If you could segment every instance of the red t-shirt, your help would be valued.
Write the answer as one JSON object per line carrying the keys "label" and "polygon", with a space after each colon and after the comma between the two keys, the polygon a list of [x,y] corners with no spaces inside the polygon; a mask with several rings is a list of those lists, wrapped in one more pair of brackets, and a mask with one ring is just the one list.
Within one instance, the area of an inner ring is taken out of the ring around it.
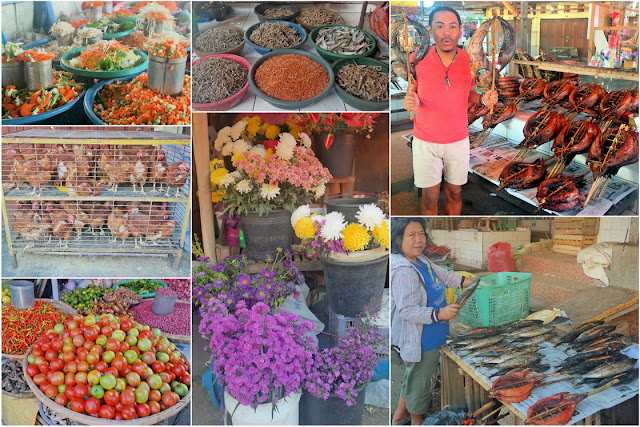
{"label": "red t-shirt", "polygon": [[422,140],[434,143],[444,144],[453,143],[465,139],[468,135],[467,106],[470,89],[473,85],[471,75],[469,58],[467,52],[458,48],[457,56],[449,68],[448,75],[451,86],[445,86],[445,69],[436,52],[435,46],[432,46],[426,57],[417,64],[416,69],[418,88],[418,95],[420,102],[414,123],[414,136]]}

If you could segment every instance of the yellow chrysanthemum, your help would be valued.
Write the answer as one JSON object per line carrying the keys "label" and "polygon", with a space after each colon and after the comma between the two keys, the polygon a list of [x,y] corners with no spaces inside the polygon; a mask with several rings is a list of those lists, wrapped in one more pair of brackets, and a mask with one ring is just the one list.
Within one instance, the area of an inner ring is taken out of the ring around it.
{"label": "yellow chrysanthemum", "polygon": [[244,157],[242,152],[237,152],[239,153],[235,153],[231,158],[231,163],[235,165],[236,164],[234,163]]}
{"label": "yellow chrysanthemum", "polygon": [[249,123],[251,118],[248,116],[246,116],[242,118],[241,121],[243,121]]}
{"label": "yellow chrysanthemum", "polygon": [[376,225],[373,230],[372,233],[373,238],[382,246],[388,250],[390,246],[390,234],[388,225],[388,221],[383,221],[380,225]]}
{"label": "yellow chrysanthemum", "polygon": [[222,160],[215,158],[217,159],[214,159],[210,160],[210,172],[212,172],[216,169],[221,166],[223,166],[224,162]]}
{"label": "yellow chrysanthemum", "polygon": [[224,196],[224,191],[222,190],[216,190],[218,191],[213,191],[211,194],[213,203],[217,203],[221,201],[223,194]]}
{"label": "yellow chrysanthemum", "polygon": [[271,125],[266,129],[265,133],[265,137],[269,140],[274,140],[281,133],[279,127],[275,125]]}
{"label": "yellow chrysanthemum", "polygon": [[263,122],[262,122],[259,129],[259,133],[260,133],[264,134],[266,131],[271,125],[269,123]]}
{"label": "yellow chrysanthemum", "polygon": [[287,122],[287,124],[289,127],[289,132],[297,141],[300,137],[300,134],[299,136],[300,131],[300,127],[296,124],[291,122]]}
{"label": "yellow chrysanthemum", "polygon": [[[270,148],[269,148],[266,150],[265,159],[268,159],[274,155],[274,151]],[[268,164],[268,161],[267,162]]]}
{"label": "yellow chrysanthemum", "polygon": [[364,226],[356,223],[351,223],[346,226],[342,232],[344,237],[343,241],[345,249],[352,251],[356,251],[363,250],[367,246],[369,242],[371,237]]}
{"label": "yellow chrysanthemum", "polygon": [[313,224],[313,220],[308,217],[303,217],[298,220],[295,225],[294,230],[297,237],[301,239],[309,239],[313,238],[315,234],[315,230]]}
{"label": "yellow chrysanthemum", "polygon": [[222,179],[227,175],[228,171],[227,169],[223,168],[218,168],[220,169],[215,169],[211,174],[211,186],[213,187],[217,187]]}

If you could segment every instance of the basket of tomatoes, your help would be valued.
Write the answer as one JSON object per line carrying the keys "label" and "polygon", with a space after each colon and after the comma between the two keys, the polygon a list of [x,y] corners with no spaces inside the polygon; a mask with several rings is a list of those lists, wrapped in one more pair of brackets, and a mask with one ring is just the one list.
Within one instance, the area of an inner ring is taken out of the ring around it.
{"label": "basket of tomatoes", "polygon": [[44,405],[61,415],[83,424],[96,425],[156,424],[180,412],[191,400],[191,378],[189,361],[160,331],[138,323],[128,318],[110,315],[94,316],[75,315],[42,335],[28,351],[23,362],[23,368],[28,385],[32,391]]}

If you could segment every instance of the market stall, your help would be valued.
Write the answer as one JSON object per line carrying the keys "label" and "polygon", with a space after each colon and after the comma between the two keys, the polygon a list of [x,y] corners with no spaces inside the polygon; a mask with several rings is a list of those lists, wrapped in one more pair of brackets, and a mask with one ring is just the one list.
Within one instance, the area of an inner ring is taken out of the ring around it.
{"label": "market stall", "polygon": [[3,125],[44,124],[117,124],[182,125],[190,123],[191,80],[187,70],[190,46],[190,25],[189,2],[181,2],[188,10],[182,10],[173,2],[138,2],[119,4],[114,8],[113,2],[67,2],[58,10],[44,2],[34,5],[34,14],[44,7],[45,15],[43,28],[51,37],[44,37],[33,28],[20,28],[9,22],[12,16],[28,12],[34,3],[18,4],[3,5],[3,28],[9,41],[3,45],[3,95],[2,115]]}
{"label": "market stall", "polygon": [[266,111],[275,108],[287,111],[378,111],[388,109],[388,2],[367,2],[362,4],[333,2],[320,4],[275,2],[254,4],[234,2],[223,5],[199,3],[195,9],[199,32],[194,35],[194,109],[201,111]]}
{"label": "market stall", "polygon": [[[638,255],[637,236],[638,222],[630,218],[575,218],[523,217],[509,221],[493,218],[427,219],[428,241],[422,253],[437,264],[446,258],[450,263],[447,268],[468,277],[478,278],[481,284],[471,291],[446,288],[447,304],[462,304],[459,314],[450,323],[450,332],[446,345],[439,347],[440,363],[433,399],[425,423],[447,419],[449,424],[497,424],[517,425],[541,423],[554,415],[553,424],[615,425],[636,422],[638,401],[637,340],[638,281],[635,266]],[[402,362],[395,352],[392,358],[392,377],[400,380],[403,370]],[[394,405],[399,395],[399,385],[391,390]],[[622,266],[629,266],[628,277],[621,277]],[[596,252],[609,257],[607,262],[594,256]]]}
{"label": "market stall", "polygon": [[[463,24],[459,43],[469,55],[472,78],[476,92],[482,94],[496,90],[499,103],[491,108],[470,102],[467,113],[470,144],[468,185],[462,187],[462,197],[469,204],[486,194],[496,195],[511,205],[510,212],[526,214],[551,214],[569,216],[616,215],[637,210],[638,166],[638,139],[635,119],[637,115],[638,73],[634,53],[622,54],[629,49],[637,51],[637,27],[620,25],[619,13],[603,4],[590,3],[586,5],[557,3],[532,7],[519,2],[507,6],[491,2],[460,6],[455,2],[444,3],[460,12]],[[425,29],[429,9],[398,6],[392,9],[392,66],[397,84],[392,90],[392,125],[411,147],[413,132],[401,130],[414,127],[402,105],[407,86],[408,68],[419,61],[405,59],[412,52],[424,52],[427,43],[431,43]],[[637,11],[629,5],[621,6],[624,11],[624,22],[637,22]],[[476,214],[491,214],[495,212],[484,206]],[[392,168],[402,171],[407,167],[392,161]],[[404,141],[398,140],[398,148],[405,152]],[[587,20],[598,23],[588,31]],[[614,16],[618,24],[606,25]],[[412,177],[411,170],[398,175]],[[610,44],[602,46],[600,37]]]}
{"label": "market stall", "polygon": [[13,269],[17,267],[19,253],[28,252],[50,255],[84,255],[95,254],[119,256],[127,255],[173,257],[173,268],[178,269],[187,237],[191,197],[190,176],[191,151],[190,136],[179,133],[142,130],[135,131],[57,130],[34,129],[4,135],[2,176],[4,225],[9,254],[13,263]]}
{"label": "market stall", "polygon": [[[99,279],[89,280],[44,279],[3,281],[3,361],[3,424],[40,425],[109,424],[118,419],[123,424],[154,424],[167,420],[174,424],[189,425],[191,390],[190,302],[186,311],[167,305],[165,299],[170,296],[174,300],[191,286],[189,280],[120,281]],[[136,311],[143,293],[154,290],[152,314]],[[184,325],[187,329],[177,330],[178,324]],[[165,321],[160,323],[153,315]],[[36,295],[46,297],[34,299]]]}

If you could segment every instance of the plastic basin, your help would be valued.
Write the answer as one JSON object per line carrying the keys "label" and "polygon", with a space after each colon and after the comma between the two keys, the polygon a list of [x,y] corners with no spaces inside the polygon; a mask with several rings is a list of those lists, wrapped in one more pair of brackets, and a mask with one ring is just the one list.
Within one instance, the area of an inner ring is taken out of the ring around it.
{"label": "plastic basin", "polygon": [[145,50],[136,50],[134,51],[139,58],[134,67],[122,70],[108,71],[93,71],[72,67],[69,63],[72,59],[80,55],[87,46],[83,46],[69,51],[62,56],[60,63],[63,69],[77,75],[91,78],[104,79],[110,79],[119,78],[140,73],[147,69],[148,63],[148,56]]}
{"label": "plastic basin", "polygon": [[[130,283],[141,279],[128,279],[130,280],[125,280],[117,282],[113,286],[114,291],[118,289],[120,287],[128,283]],[[150,279],[151,282],[161,284],[163,288],[167,288],[167,284],[164,281],[156,279]],[[142,298],[151,298],[155,297],[156,293],[157,292],[155,292],[151,293],[139,294]]]}
{"label": "plastic basin", "polygon": [[[26,125],[38,123],[48,119],[59,115],[73,108],[76,104],[82,100],[87,90],[86,88],[81,94],[70,102],[62,106],[52,110],[39,114],[30,116],[14,118],[15,119],[2,119],[2,125],[11,126],[22,125]],[[71,122],[66,124],[72,124]]]}
{"label": "plastic basin", "polygon": [[[298,15],[299,11],[298,7],[294,4],[290,3],[270,2],[260,3],[254,8],[254,12],[257,16],[260,22],[273,21],[281,20],[292,21]],[[276,8],[289,10],[291,14],[287,16],[277,18],[273,18],[265,16],[264,13],[268,8]]]}
{"label": "plastic basin", "polygon": [[[376,39],[369,33],[356,27],[340,24],[332,24],[330,25],[326,25],[315,28],[309,35],[309,41],[321,56],[328,61],[333,62],[344,58],[353,59],[366,57],[372,55],[376,49]],[[334,53],[330,51],[320,48],[315,42],[316,39],[320,30],[326,28],[330,28],[333,27],[346,27],[355,29],[363,33],[372,43],[371,48],[365,52],[360,54],[350,55]]]}
{"label": "plastic basin", "polygon": [[[202,31],[193,36],[193,49],[199,58],[205,58],[205,57],[217,54],[229,54],[233,55],[241,53],[243,49],[245,44],[244,35],[244,30],[238,27],[232,26],[225,26],[228,28],[232,28],[242,35],[243,41],[237,46],[231,49],[219,52],[208,52],[195,48],[197,38],[201,35]],[[221,28],[220,26],[215,28]]]}
{"label": "plastic basin", "polygon": [[[207,103],[200,103],[192,102],[192,109],[199,111],[224,111],[233,107],[239,103],[247,92],[249,85],[249,80],[240,91],[230,97],[217,102]],[[197,60],[193,62],[192,66],[201,61],[216,57],[219,58],[229,59],[239,63],[246,67],[248,71],[252,68],[247,60],[237,55],[225,54],[217,54],[215,55],[211,55]]]}
{"label": "plastic basin", "polygon": [[[254,93],[271,104],[279,108],[292,111],[315,104],[330,93],[334,85],[335,79],[335,75],[330,65],[321,58],[313,54],[304,51],[288,49],[279,50],[266,54],[254,62],[249,72],[249,85]],[[312,98],[300,101],[284,101],[273,98],[263,93],[257,86],[254,79],[255,73],[259,66],[265,61],[273,57],[287,54],[295,54],[309,57],[323,66],[329,75],[329,81],[327,86],[323,92]]]}
{"label": "plastic basin", "polygon": [[[272,52],[286,50],[284,49],[271,49],[259,46],[252,42],[249,37],[259,26],[263,24],[262,22],[250,26],[245,33],[244,37],[246,43],[256,50],[258,53],[263,55]],[[294,29],[298,34],[301,40],[299,44],[291,47],[285,48],[289,50],[302,48],[307,39],[307,33],[302,26],[295,23],[289,21],[279,20],[272,20],[271,22],[277,22],[282,23],[288,25]]]}
{"label": "plastic basin", "polygon": [[[335,88],[338,95],[344,102],[351,106],[363,111],[376,111],[387,110],[389,107],[389,101],[375,101],[365,100],[350,94],[343,89],[336,83]],[[355,63],[358,65],[367,65],[380,66],[383,72],[389,73],[389,65],[377,60],[365,57],[365,58],[348,58],[341,59],[333,63],[332,67],[336,76],[340,69],[346,65]]]}

